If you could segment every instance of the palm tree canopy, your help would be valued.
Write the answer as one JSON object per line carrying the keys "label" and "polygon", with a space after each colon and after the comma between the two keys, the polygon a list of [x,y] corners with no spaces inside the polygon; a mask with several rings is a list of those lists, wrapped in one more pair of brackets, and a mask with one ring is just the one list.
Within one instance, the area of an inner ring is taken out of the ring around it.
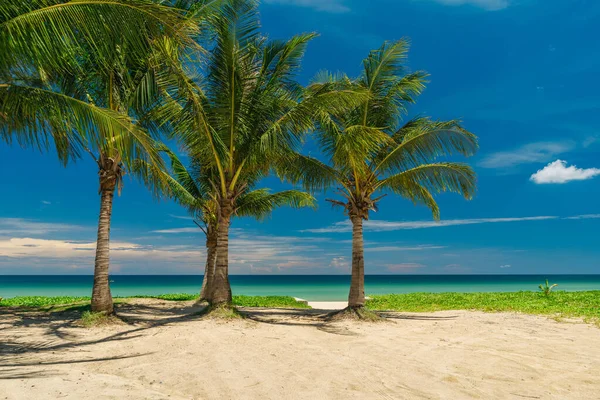
{"label": "palm tree canopy", "polygon": [[[0,5],[0,119],[0,140],[46,149],[53,143],[62,162],[78,157],[84,151],[114,155],[147,183],[151,183],[161,162],[150,136],[137,119],[159,94],[158,70],[165,68],[161,65],[162,53],[166,44],[172,47],[197,46],[191,39],[200,32],[197,22],[211,14],[217,1],[196,2],[179,0],[169,6],[146,0],[36,0],[27,2],[8,0]],[[147,168],[139,168],[138,160],[148,160]]]}
{"label": "palm tree canopy", "polygon": [[261,178],[299,146],[305,133],[315,127],[314,121],[319,112],[326,108],[338,111],[350,104],[358,105],[356,93],[337,91],[333,83],[317,83],[305,89],[294,80],[307,45],[317,35],[310,33],[296,36],[286,41],[270,41],[260,35],[256,0],[230,0],[225,2],[213,23],[215,35],[208,62],[199,70],[190,72],[191,63],[186,64],[187,70],[171,71],[171,98],[157,112],[179,138],[192,157],[203,162],[206,167],[216,171],[219,197],[235,197]]}
{"label": "palm tree canopy", "polygon": [[[167,35],[183,41],[188,41],[195,28],[193,24],[186,24],[186,10],[149,0],[3,0],[0,7],[0,70],[4,71],[10,68],[22,68],[26,70],[31,67],[58,70],[69,68],[63,62],[67,59],[74,59],[81,55],[82,45],[92,49],[98,60],[110,60],[116,46],[126,48],[131,57],[143,56],[148,50],[151,40]],[[176,2],[175,6],[184,4]]]}
{"label": "palm tree canopy", "polygon": [[298,155],[291,166],[280,170],[280,174],[295,182],[303,181],[305,186],[313,190],[339,185],[344,201],[333,201],[334,205],[343,205],[350,215],[357,215],[366,219],[370,210],[376,210],[378,202],[382,196],[373,198],[376,192],[397,194],[430,208],[435,219],[439,219],[439,208],[432,195],[446,191],[458,193],[469,199],[474,195],[476,178],[472,169],[467,164],[451,162],[437,162],[437,158],[458,154],[470,157],[478,148],[476,136],[463,128],[458,120],[436,121],[426,117],[417,117],[405,122],[401,121],[408,107],[425,88],[427,74],[421,71],[409,73],[405,66],[409,45],[406,39],[391,43],[386,42],[379,49],[372,51],[363,62],[363,73],[352,83],[360,90],[366,91],[370,97],[359,106],[346,113],[330,112],[322,115],[317,133],[317,139],[324,154],[330,162],[326,163],[314,158]]}
{"label": "palm tree canopy", "polygon": [[[170,195],[176,202],[185,207],[192,216],[207,225],[216,225],[218,211],[216,202],[217,196],[215,182],[218,175],[200,170],[197,163],[190,170],[186,168],[174,152],[164,145],[159,145],[160,151],[166,154],[172,164],[170,173],[165,171],[163,180],[168,183],[168,191]],[[314,207],[316,203],[314,197],[305,192],[294,190],[287,190],[271,193],[269,189],[252,189],[247,186],[237,198],[234,215],[241,217],[252,217],[258,219],[263,219],[269,216],[277,207],[288,206],[293,208]]]}

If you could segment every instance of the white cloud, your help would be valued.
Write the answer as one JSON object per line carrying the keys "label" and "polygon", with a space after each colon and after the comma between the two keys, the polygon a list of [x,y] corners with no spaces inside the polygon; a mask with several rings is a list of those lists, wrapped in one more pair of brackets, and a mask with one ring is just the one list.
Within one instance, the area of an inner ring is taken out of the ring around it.
{"label": "white cloud", "polygon": [[426,266],[418,263],[400,263],[398,264],[386,264],[385,266],[389,272],[409,272],[413,271],[417,269],[423,268]]}
{"label": "white cloud", "polygon": [[474,6],[490,11],[496,11],[501,10],[506,8],[510,5],[508,0],[432,0],[445,5],[455,6],[466,5],[470,5]]}
{"label": "white cloud", "polygon": [[588,148],[589,147],[600,140],[600,136],[596,135],[597,136],[590,136],[583,140],[582,145],[584,148]]}
{"label": "white cloud", "polygon": [[572,166],[567,167],[567,162],[563,160],[556,160],[540,170],[539,170],[530,177],[530,180],[538,184],[549,184],[553,183],[560,184],[566,183],[571,181],[584,180],[590,179],[600,174],[600,169],[594,168],[583,169]]}
{"label": "white cloud", "polygon": [[563,218],[567,220],[572,220],[591,219],[600,219],[600,214],[588,214],[584,215],[581,215],[569,217]]}
{"label": "white cloud", "polygon": [[[68,272],[76,267],[92,272],[96,245],[92,228],[73,225],[48,223],[16,218],[0,218],[0,271],[34,271],[38,273],[53,272]],[[230,264],[233,273],[244,273],[278,271],[320,270],[327,267],[331,259],[331,255],[325,255],[323,249],[330,239],[305,235],[297,236],[286,236],[264,235],[233,227],[230,239]],[[167,270],[179,273],[200,272],[204,265],[204,243],[202,230],[192,227],[158,230],[163,236],[156,235],[111,241],[111,265],[120,265],[119,273],[163,273]],[[191,238],[169,234],[188,233]],[[165,244],[172,238],[177,245]],[[82,230],[85,234],[85,239],[80,239]]]}
{"label": "white cloud", "polygon": [[[434,228],[439,227],[480,224],[489,223],[505,223],[510,222],[533,221],[558,219],[560,217],[554,216],[536,216],[532,217],[493,218],[464,219],[460,219],[436,221],[396,221],[370,220],[365,222],[364,227],[365,231],[390,231],[412,229]],[[334,224],[328,227],[304,230],[305,232],[322,233],[351,232],[352,228],[350,221],[343,221]]]}
{"label": "white cloud", "polygon": [[45,205],[51,205],[52,203],[50,201],[42,200],[41,203]]}
{"label": "white cloud", "polygon": [[279,271],[286,269],[292,269],[292,268],[296,270],[300,269],[311,268],[315,266],[314,261],[309,258],[304,257],[296,255],[292,256],[287,256],[286,261],[277,263],[276,266]]}
{"label": "white cloud", "polygon": [[431,250],[447,248],[444,246],[420,245],[418,246],[387,246],[369,247],[365,247],[364,252],[385,252],[416,251]]}
{"label": "white cloud", "polygon": [[185,228],[178,228],[159,230],[154,230],[150,232],[152,233],[173,234],[186,233],[204,233],[197,227],[189,227]]}
{"label": "white cloud", "polygon": [[170,217],[178,219],[187,220],[193,221],[194,219],[193,217],[187,216],[183,216],[171,214],[168,214]]}
{"label": "white cloud", "polygon": [[500,268],[502,269],[511,268],[511,265],[509,264],[504,264],[506,265],[501,265]]}
{"label": "white cloud", "polygon": [[504,151],[490,154],[478,163],[480,166],[486,168],[499,168],[514,167],[523,164],[527,164],[539,162],[546,162],[558,155],[571,151],[576,147],[576,143],[571,141],[563,142],[543,142],[531,143],[510,151]]}
{"label": "white cloud", "polygon": [[[497,223],[522,222],[526,221],[563,220],[600,219],[600,214],[586,214],[567,217],[551,216],[542,216],[520,217],[496,218],[454,219],[450,220],[434,221],[396,221],[374,220],[365,221],[364,226],[365,231],[383,232],[388,231],[431,228],[466,225]],[[414,251],[445,248],[445,246],[422,245],[405,247],[399,246],[393,246],[365,247],[365,251],[377,252],[396,251]],[[342,221],[333,224],[327,227],[302,230],[301,232],[322,233],[344,233],[352,231],[352,224],[348,221]]]}
{"label": "white cloud", "polygon": [[[229,242],[230,260],[230,264],[239,266],[246,265],[252,265],[255,267],[274,266],[280,270],[298,267],[305,268],[314,267],[327,262],[319,258],[322,249],[318,244],[319,238],[286,236],[256,235],[251,235],[247,233],[239,233],[231,237]],[[304,255],[313,253],[315,256],[300,256],[300,254]]]}
{"label": "white cloud", "polygon": [[331,261],[329,265],[331,267],[342,270],[343,271],[347,271],[351,268],[348,261],[345,257],[341,256],[343,257],[334,257]]}
{"label": "white cloud", "polygon": [[[96,247],[96,242],[90,242],[27,238],[13,238],[6,240],[0,240],[0,252],[3,256],[15,259],[28,258],[69,260],[70,263],[76,260],[92,263]],[[202,256],[202,251],[186,246],[167,246],[161,247],[147,246],[126,242],[113,241],[110,246],[111,250],[111,257],[116,260],[141,259],[150,258],[154,261],[175,260],[173,259],[196,261]]]}
{"label": "white cloud", "polygon": [[309,8],[319,11],[333,13],[342,13],[349,12],[350,8],[344,4],[344,0],[264,0],[264,3],[268,4],[287,5]]}
{"label": "white cloud", "polygon": [[[304,269],[327,265],[328,260],[319,257],[322,250],[313,238],[239,235],[231,237],[229,249],[230,266],[235,273],[264,272]],[[40,264],[51,270],[63,269],[70,265],[77,265],[92,271],[96,246],[96,241],[77,241],[33,238],[22,238],[0,239],[0,254],[4,259],[0,258],[0,266],[3,262],[10,267],[18,264],[27,265]],[[150,267],[154,269],[164,270],[169,265],[183,272],[188,271],[200,272],[204,265],[205,257],[203,242],[186,245],[166,245],[160,246],[146,245],[125,241],[111,241],[111,264],[121,265],[121,271]]]}
{"label": "white cloud", "polygon": [[265,274],[270,274],[274,272],[273,269],[273,267],[255,267],[254,265],[250,265],[250,270],[252,273]]}
{"label": "white cloud", "polygon": [[20,218],[0,218],[0,236],[8,235],[9,236],[42,235],[54,232],[70,232],[85,229],[83,226],[59,223],[48,223]]}

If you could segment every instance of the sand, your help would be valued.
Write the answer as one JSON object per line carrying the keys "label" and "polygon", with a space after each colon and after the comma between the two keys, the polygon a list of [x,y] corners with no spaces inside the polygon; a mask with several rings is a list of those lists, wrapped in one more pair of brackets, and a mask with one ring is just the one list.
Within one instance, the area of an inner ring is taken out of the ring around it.
{"label": "sand", "polygon": [[600,399],[600,328],[579,322],[558,322],[542,317],[505,313],[501,314],[455,311],[422,314],[406,313],[389,314],[389,323],[326,322],[321,318],[325,311],[246,309],[247,319],[224,322],[199,317],[191,303],[175,303],[156,300],[139,300],[134,303],[118,306],[118,312],[128,320],[127,324],[91,329],[77,327],[70,313],[48,315],[0,309],[0,399],[376,399]]}

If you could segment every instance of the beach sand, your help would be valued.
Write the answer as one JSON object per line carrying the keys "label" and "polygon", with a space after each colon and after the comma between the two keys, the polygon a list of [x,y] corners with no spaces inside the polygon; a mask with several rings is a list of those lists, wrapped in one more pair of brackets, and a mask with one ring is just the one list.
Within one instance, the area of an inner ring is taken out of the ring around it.
{"label": "beach sand", "polygon": [[542,317],[505,313],[450,311],[434,313],[389,313],[389,323],[327,322],[322,319],[325,310],[244,309],[247,319],[227,322],[201,318],[192,304],[142,299],[118,306],[118,311],[129,323],[91,329],[76,326],[73,313],[49,314],[0,309],[0,399],[377,399],[600,399],[600,328],[575,321],[561,323]]}

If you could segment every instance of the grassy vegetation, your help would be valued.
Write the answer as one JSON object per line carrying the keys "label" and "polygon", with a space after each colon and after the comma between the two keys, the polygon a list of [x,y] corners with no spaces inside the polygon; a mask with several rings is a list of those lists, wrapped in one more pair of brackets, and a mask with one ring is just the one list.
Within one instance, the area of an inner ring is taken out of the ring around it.
{"label": "grassy vegetation", "polygon": [[[74,309],[73,305],[84,310],[89,306],[90,297],[82,297],[64,296],[56,297],[34,296],[24,296],[4,299],[0,303],[0,307],[19,307],[36,308],[49,311],[59,311],[67,309]],[[306,303],[296,301],[293,297],[283,296],[233,296],[233,302],[234,306],[253,307],[292,308],[310,308]],[[196,300],[199,295],[182,293],[180,294],[150,295],[142,295],[119,298],[115,298],[115,303],[126,301],[129,298],[151,298],[172,301],[183,301]]]}
{"label": "grassy vegetation", "polygon": [[149,298],[165,300],[170,301],[184,301],[197,300],[199,296],[196,294],[178,293],[173,294],[153,295],[140,295],[125,297],[123,298]]}
{"label": "grassy vegetation", "polygon": [[233,296],[233,303],[235,306],[250,307],[284,308],[303,308],[307,309],[312,308],[304,302],[297,301],[293,297],[285,296]]}
{"label": "grassy vegetation", "polygon": [[[553,291],[547,296],[540,292],[461,293],[415,293],[409,294],[375,295],[367,302],[367,307],[374,311],[392,311],[425,312],[448,310],[477,310],[491,312],[501,312],[505,311],[544,315],[559,318],[577,317],[600,325],[600,291],[573,292]],[[20,307],[35,308],[45,311],[77,311],[82,313],[82,319],[90,319],[90,324],[95,325],[97,321],[92,323],[93,316],[89,311],[89,297],[81,297],[63,296],[59,297],[28,296],[3,299],[0,303],[0,307]],[[296,301],[293,297],[283,296],[233,296],[234,306],[249,307],[295,308],[310,308],[306,303]],[[153,298],[171,301],[183,301],[196,300],[198,295],[186,294],[168,294],[151,296],[134,296],[126,298],[115,298],[115,302],[126,302],[128,298]]]}
{"label": "grassy vegetation", "polygon": [[23,307],[40,308],[58,305],[69,305],[88,302],[89,304],[90,297],[59,296],[57,297],[33,296],[22,296],[20,297],[16,297],[3,299],[0,303],[0,307]]}
{"label": "grassy vegetation", "polygon": [[224,304],[225,305],[214,306],[210,306],[199,312],[198,315],[202,315],[209,318],[221,320],[225,320],[244,319],[244,315],[237,310],[235,306],[228,305]]}
{"label": "grassy vegetation", "polygon": [[489,312],[520,312],[530,314],[548,315],[557,318],[580,317],[587,321],[600,324],[600,291],[571,292],[557,291],[551,293],[547,296],[539,292],[509,292],[487,293],[421,293],[382,295],[373,295],[367,303],[367,307],[372,310],[380,310],[418,312],[426,312],[446,310],[477,310]]}
{"label": "grassy vegetation", "polygon": [[81,324],[85,327],[94,327],[108,325],[118,323],[122,323],[122,321],[113,315],[106,315],[105,313],[97,312],[92,312],[88,310],[83,312],[80,319]]}

